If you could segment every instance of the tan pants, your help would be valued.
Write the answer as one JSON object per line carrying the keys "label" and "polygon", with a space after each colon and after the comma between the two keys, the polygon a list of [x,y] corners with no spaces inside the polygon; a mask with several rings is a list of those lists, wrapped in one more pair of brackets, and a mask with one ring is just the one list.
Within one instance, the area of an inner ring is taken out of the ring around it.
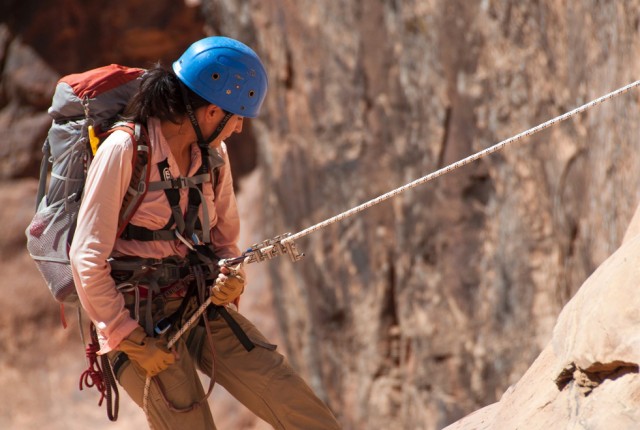
{"label": "tan pants", "polygon": [[[251,411],[277,429],[340,429],[339,425],[327,406],[316,396],[305,382],[291,367],[284,356],[272,349],[265,338],[253,324],[236,311],[228,310],[257,347],[247,352],[223,318],[219,317],[209,322],[214,350],[212,351],[203,326],[197,326],[183,335],[176,345],[179,358],[174,365],[153,378],[148,403],[148,417],[154,430],[187,429],[216,429],[207,401],[203,402],[188,412],[173,411],[172,407],[185,408],[201,400],[205,393],[198,376],[196,369],[210,376],[213,361],[216,381]],[[132,399],[141,407],[146,376],[140,367],[127,361],[118,370],[116,378]],[[119,352],[108,353],[112,363]],[[165,403],[165,397],[171,405]]]}

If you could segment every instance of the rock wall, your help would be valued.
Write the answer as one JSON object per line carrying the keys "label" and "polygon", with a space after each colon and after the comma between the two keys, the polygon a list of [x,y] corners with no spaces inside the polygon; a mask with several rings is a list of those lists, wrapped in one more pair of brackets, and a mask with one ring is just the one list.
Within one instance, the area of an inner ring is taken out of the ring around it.
{"label": "rock wall", "polygon": [[[303,262],[271,264],[277,302],[290,356],[336,412],[346,428],[440,428],[472,410],[496,400],[509,384],[517,380],[546,344],[559,311],[594,268],[618,246],[638,200],[638,95],[636,90],[496,154],[299,241],[307,256]],[[638,69],[638,2],[521,2],[405,1],[265,2],[253,1],[239,9],[230,2],[216,2],[221,30],[257,42],[257,50],[266,57],[272,85],[265,116],[259,123],[260,164],[268,170],[265,196],[267,236],[307,227],[633,81]],[[254,31],[233,28],[233,20],[253,24]]]}
{"label": "rock wall", "polygon": [[[423,1],[292,0],[201,1],[202,23],[193,8],[179,8],[172,2],[124,1],[128,13],[119,13],[99,2],[50,1],[38,4],[38,19],[29,14],[33,4],[10,2],[11,14],[0,30],[2,77],[0,96],[0,174],[5,178],[33,176],[46,123],[45,111],[52,84],[60,73],[93,66],[93,39],[106,55],[100,61],[136,63],[172,57],[203,31],[236,37],[253,46],[264,59],[271,79],[263,117],[253,122],[245,147],[234,159],[250,159],[244,171],[261,166],[263,223],[252,236],[264,238],[305,228],[633,81],[638,72],[639,1],[616,2],[543,0],[538,2],[437,0]],[[274,306],[289,358],[336,413],[346,429],[403,428],[439,429],[480,407],[495,402],[508,386],[519,379],[549,341],[556,317],[584,280],[618,246],[639,198],[638,91],[632,91],[550,129],[298,241],[307,258],[295,264],[283,259],[267,263],[275,295]],[[59,32],[46,25],[53,10],[67,26]]]}
{"label": "rock wall", "polygon": [[637,406],[640,383],[639,369],[640,351],[637,335],[640,323],[635,300],[638,281],[638,259],[640,211],[636,211],[620,247],[595,270],[560,313],[550,341],[520,380],[508,388],[498,402],[485,407],[447,427],[446,430],[475,430],[506,429],[535,430],[545,428],[618,429],[636,429],[640,420]]}

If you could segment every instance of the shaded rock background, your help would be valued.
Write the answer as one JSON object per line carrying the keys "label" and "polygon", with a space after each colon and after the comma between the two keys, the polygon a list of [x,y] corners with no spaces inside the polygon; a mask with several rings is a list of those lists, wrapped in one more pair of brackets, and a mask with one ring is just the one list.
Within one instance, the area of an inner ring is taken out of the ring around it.
{"label": "shaded rock background", "polygon": [[[162,58],[166,63],[203,34],[224,34],[244,40],[262,56],[271,76],[264,114],[231,148],[246,223],[246,245],[288,231],[298,231],[635,80],[638,74],[640,1],[603,2],[588,0],[574,4],[556,0],[534,2],[438,0],[426,1],[216,1],[188,2],[129,0],[115,7],[103,1],[2,2],[0,33],[0,155],[2,242],[3,285],[0,366],[0,427],[33,429],[54,421],[64,427],[109,424],[88,394],[77,392],[70,369],[79,374],[76,334],[59,330],[56,305],[49,300],[24,250],[22,231],[30,219],[40,147],[49,122],[46,111],[57,76],[111,62],[143,66]],[[639,199],[638,94],[636,90],[527,140],[299,241],[307,257],[295,265],[283,258],[252,270],[254,294],[246,311],[263,323],[278,321],[267,331],[282,338],[282,348],[347,429],[403,428],[439,429],[473,411],[498,400],[507,387],[519,380],[549,342],[559,312],[593,270],[618,247]],[[221,428],[262,426],[240,408],[230,413],[215,412]],[[120,424],[122,429],[145,424],[135,408],[125,403]],[[64,402],[52,394],[58,389],[67,394]],[[235,404],[222,396],[214,405]],[[74,405],[70,419],[63,407]]]}

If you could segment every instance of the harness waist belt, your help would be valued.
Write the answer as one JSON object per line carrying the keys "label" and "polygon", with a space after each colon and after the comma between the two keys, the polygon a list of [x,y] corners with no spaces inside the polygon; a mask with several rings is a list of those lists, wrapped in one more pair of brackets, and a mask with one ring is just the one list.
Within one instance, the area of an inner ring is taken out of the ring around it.
{"label": "harness waist belt", "polygon": [[[111,267],[111,276],[117,284],[130,283],[149,285],[154,283],[163,289],[172,285],[179,281],[184,280],[192,275],[188,260],[180,257],[170,257],[162,259],[141,258],[131,257],[110,258],[108,261]],[[146,292],[144,288],[141,293]]]}

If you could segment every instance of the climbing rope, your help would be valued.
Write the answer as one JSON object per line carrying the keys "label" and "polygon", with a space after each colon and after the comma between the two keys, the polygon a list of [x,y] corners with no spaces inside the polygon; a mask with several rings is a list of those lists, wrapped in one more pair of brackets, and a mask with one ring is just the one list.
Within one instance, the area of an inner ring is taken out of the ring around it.
{"label": "climbing rope", "polygon": [[587,103],[566,113],[556,117],[507,139],[476,153],[393,190],[369,201],[301,231],[285,238],[283,240],[292,242],[296,240],[360,212],[412,188],[430,181],[446,174],[502,149],[508,145],[535,134],[552,126],[568,119],[593,107],[630,90],[640,85],[640,80],[638,80]]}
{"label": "climbing rope", "polygon": [[238,257],[220,261],[225,265],[231,265],[242,262],[246,264],[270,259],[283,254],[288,254],[294,262],[301,259],[303,255],[298,252],[294,241],[358,213],[410,189],[444,175],[502,149],[508,145],[535,134],[617,96],[622,94],[640,85],[640,79],[580,106],[572,110],[504,140],[492,146],[442,168],[382,195],[314,225],[294,234],[287,233],[254,245]]}

